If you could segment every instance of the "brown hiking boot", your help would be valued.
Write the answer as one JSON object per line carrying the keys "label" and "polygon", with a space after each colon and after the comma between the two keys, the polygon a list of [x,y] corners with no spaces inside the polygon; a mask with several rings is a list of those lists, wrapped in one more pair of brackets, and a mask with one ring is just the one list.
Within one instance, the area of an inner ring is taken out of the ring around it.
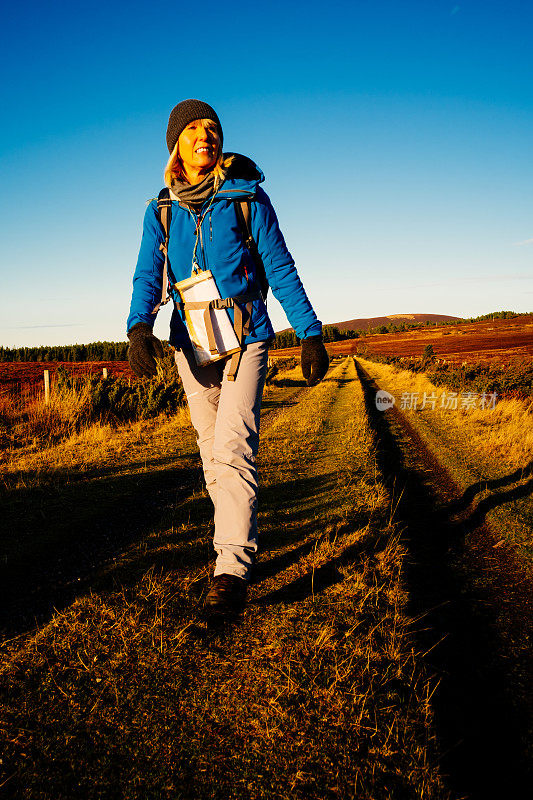
{"label": "brown hiking boot", "polygon": [[209,615],[218,616],[233,616],[242,611],[246,603],[247,585],[247,581],[234,575],[222,574],[214,577],[205,601],[205,610]]}

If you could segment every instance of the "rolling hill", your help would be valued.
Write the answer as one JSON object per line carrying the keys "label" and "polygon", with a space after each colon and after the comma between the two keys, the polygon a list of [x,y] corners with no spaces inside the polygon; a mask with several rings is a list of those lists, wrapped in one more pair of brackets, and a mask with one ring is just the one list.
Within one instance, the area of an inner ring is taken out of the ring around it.
{"label": "rolling hill", "polygon": [[425,313],[413,314],[404,313],[406,314],[395,314],[384,316],[369,318],[354,319],[341,322],[328,323],[342,331],[347,330],[367,330],[384,325],[397,324],[395,325],[407,324],[433,322],[449,322],[455,320],[461,320],[462,318],[454,316]]}

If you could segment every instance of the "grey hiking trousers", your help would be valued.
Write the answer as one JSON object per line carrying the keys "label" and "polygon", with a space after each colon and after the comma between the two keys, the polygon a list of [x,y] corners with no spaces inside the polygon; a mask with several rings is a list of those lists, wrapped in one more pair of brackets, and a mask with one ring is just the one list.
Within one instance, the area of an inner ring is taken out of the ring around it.
{"label": "grey hiking trousers", "polygon": [[257,546],[257,495],[258,481],[255,461],[259,443],[259,427],[261,400],[266,376],[268,356],[268,342],[264,341],[247,345],[242,355],[235,381],[227,381],[230,358],[206,366],[198,367],[191,350],[176,351],[175,359],[188,401],[192,423],[196,431],[207,489],[213,503],[215,524],[214,545],[217,556],[214,575],[229,574],[249,580]]}

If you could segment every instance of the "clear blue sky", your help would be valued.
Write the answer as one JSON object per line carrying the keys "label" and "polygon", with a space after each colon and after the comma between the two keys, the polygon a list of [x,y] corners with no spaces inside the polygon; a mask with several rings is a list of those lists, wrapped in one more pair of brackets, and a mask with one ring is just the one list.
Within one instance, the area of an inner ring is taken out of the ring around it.
{"label": "clear blue sky", "polygon": [[[159,192],[166,157],[165,132],[169,112],[180,99],[198,96],[216,107],[224,128],[225,148],[250,155],[262,168],[288,244],[317,313],[324,323],[407,311],[472,316],[500,309],[533,310],[533,6],[528,2],[471,2],[370,0],[350,2],[196,2],[28,2],[3,8],[0,55],[2,69],[0,145],[0,252],[1,288],[0,344],[11,346],[123,339],[146,200]],[[268,303],[276,329],[288,324],[278,303]],[[169,306],[158,315],[155,332],[167,337]]]}

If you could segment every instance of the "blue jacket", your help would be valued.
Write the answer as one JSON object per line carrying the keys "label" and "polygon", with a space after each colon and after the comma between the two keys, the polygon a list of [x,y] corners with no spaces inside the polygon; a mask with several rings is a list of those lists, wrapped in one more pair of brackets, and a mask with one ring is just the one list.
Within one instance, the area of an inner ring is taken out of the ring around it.
{"label": "blue jacket", "polygon": [[[219,187],[213,203],[202,224],[197,256],[199,267],[212,270],[221,297],[231,297],[255,291],[258,287],[254,261],[244,243],[233,200],[251,199],[250,225],[273,294],[280,303],[299,338],[320,334],[322,327],[308,299],[278,225],[277,217],[268,196],[259,186],[265,176],[252,161],[243,156],[236,156],[223,183]],[[138,321],[153,326],[155,317],[151,312],[161,299],[164,257],[158,246],[165,240],[159,217],[156,200],[152,200],[146,210],[139,256],[133,280],[133,292],[127,326],[128,332]],[[190,277],[195,236],[196,216],[177,201],[173,201],[168,252],[170,282],[174,283]],[[254,301],[249,335],[245,336],[245,343],[272,339],[274,332],[264,302],[259,299]],[[169,342],[176,347],[191,345],[180,311],[174,309],[171,320]],[[233,309],[228,309],[229,314],[233,318]],[[176,292],[173,299],[179,299]]]}

